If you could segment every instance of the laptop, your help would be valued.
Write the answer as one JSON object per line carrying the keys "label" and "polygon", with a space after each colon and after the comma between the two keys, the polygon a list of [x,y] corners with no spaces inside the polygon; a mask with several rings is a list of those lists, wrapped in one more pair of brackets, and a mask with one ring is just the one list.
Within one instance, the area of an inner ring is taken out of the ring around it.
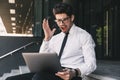
{"label": "laptop", "polygon": [[34,72],[32,73],[37,72],[46,72],[55,73],[61,70],[62,70],[62,68],[60,62],[56,53],[22,53],[22,55],[26,64],[30,70],[30,72]]}

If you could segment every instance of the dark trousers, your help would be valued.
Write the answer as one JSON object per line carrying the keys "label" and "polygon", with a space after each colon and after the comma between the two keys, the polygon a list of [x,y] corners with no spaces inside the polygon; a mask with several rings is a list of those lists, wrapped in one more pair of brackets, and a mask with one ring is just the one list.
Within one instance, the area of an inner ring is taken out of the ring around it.
{"label": "dark trousers", "polygon": [[[37,73],[33,76],[32,80],[64,80],[62,79],[57,76],[55,76],[55,73]],[[82,80],[82,78],[80,77],[75,77],[71,80]]]}
{"label": "dark trousers", "polygon": [[[56,74],[50,73],[34,73],[36,74],[32,73],[26,73],[28,74],[23,74],[9,77],[5,80],[64,80],[62,79],[57,76],[54,75]],[[71,80],[82,80],[82,78],[78,77],[76,77]]]}
{"label": "dark trousers", "polygon": [[24,74],[18,75],[8,77],[6,80],[32,80],[32,78],[34,75],[34,73],[28,73]]}

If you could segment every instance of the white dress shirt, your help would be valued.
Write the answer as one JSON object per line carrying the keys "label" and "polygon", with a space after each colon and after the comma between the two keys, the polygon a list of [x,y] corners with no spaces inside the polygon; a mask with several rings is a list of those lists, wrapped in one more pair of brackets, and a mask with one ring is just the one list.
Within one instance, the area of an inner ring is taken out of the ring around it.
{"label": "white dress shirt", "polygon": [[[67,41],[63,52],[60,60],[61,64],[63,67],[74,68],[74,69],[79,68],[81,72],[81,75],[79,76],[84,77],[82,76],[87,75],[94,71],[96,68],[96,61],[94,48],[95,46],[94,42],[90,34],[84,30],[78,27],[74,24],[73,25],[70,30],[69,33]],[[42,44],[39,52],[41,53],[42,51],[42,53],[45,52],[43,53],[49,52],[53,53],[54,52],[58,54],[59,56],[59,53],[65,33],[62,32],[58,34],[53,36],[49,41],[43,41],[43,43]]]}

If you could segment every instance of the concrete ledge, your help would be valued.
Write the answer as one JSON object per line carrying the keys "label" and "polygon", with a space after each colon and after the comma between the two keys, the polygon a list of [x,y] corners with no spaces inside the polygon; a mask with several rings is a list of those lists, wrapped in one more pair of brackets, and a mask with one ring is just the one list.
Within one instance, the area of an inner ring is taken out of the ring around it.
{"label": "concrete ledge", "polygon": [[90,79],[89,80],[93,79],[92,80],[94,79],[99,80],[120,80],[120,77],[112,76],[107,76],[103,75],[105,76],[101,75],[95,74],[91,74],[87,77],[92,78]]}
{"label": "concrete ledge", "polygon": [[93,73],[88,76],[89,79],[87,80],[120,80],[120,61],[116,61],[104,60],[98,60],[97,63],[97,68]]}

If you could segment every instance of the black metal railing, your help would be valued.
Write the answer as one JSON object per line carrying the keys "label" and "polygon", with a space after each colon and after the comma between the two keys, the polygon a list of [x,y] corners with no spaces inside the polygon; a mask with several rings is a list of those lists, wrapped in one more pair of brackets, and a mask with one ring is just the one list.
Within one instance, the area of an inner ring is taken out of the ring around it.
{"label": "black metal railing", "polygon": [[0,60],[10,55],[11,55],[20,50],[27,47],[28,46],[34,43],[35,42],[31,42],[27,44],[18,48],[7,53],[1,56],[0,55]]}

